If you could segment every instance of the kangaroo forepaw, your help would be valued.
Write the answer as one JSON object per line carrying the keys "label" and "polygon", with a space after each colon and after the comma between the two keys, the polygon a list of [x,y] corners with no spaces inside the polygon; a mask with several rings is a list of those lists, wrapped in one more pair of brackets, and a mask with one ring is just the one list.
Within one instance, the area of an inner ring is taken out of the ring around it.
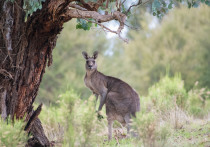
{"label": "kangaroo forepaw", "polygon": [[102,116],[99,112],[97,116],[99,120],[102,120],[104,118],[103,115]]}

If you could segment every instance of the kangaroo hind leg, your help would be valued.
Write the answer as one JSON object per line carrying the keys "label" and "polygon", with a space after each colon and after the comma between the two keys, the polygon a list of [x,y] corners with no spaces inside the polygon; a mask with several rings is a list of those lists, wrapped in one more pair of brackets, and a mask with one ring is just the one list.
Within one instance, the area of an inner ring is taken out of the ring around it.
{"label": "kangaroo hind leg", "polygon": [[129,113],[125,115],[124,119],[126,123],[127,131],[127,135],[130,136],[131,123],[130,125],[131,121],[131,118]]}

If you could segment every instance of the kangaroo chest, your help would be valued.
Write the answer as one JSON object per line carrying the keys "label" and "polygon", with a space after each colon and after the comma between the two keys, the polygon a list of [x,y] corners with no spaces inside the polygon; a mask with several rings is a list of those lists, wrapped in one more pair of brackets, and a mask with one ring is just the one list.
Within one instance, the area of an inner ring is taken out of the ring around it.
{"label": "kangaroo chest", "polygon": [[84,81],[85,81],[85,85],[90,89],[92,90],[90,91],[94,91],[93,92],[98,94],[97,90],[96,89],[95,85],[91,79],[92,78],[85,78]]}

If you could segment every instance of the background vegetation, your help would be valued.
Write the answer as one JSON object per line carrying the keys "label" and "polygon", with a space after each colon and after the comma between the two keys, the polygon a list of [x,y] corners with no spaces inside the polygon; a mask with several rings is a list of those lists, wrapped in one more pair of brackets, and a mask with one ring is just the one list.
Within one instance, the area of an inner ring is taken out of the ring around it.
{"label": "background vegetation", "polygon": [[[199,82],[198,86],[206,88],[210,88],[210,44],[209,40],[210,28],[210,19],[209,21],[210,14],[208,6],[203,6],[198,9],[194,8],[190,9],[184,8],[180,8],[172,11],[169,15],[165,16],[162,20],[158,20],[147,13],[133,17],[135,24],[140,27],[139,30],[128,30],[128,35],[130,39],[129,45],[116,38],[107,39],[107,34],[96,28],[90,31],[76,30],[74,21],[67,23],[58,39],[57,45],[53,53],[53,64],[46,73],[43,79],[39,94],[39,101],[51,102],[55,102],[59,93],[63,92],[70,87],[81,94],[81,99],[87,99],[91,92],[84,86],[83,78],[85,74],[85,62],[81,55],[82,50],[88,51],[91,55],[94,50],[98,50],[100,53],[97,62],[98,66],[98,70],[108,75],[118,77],[129,83],[131,85],[142,95],[147,94],[150,86],[157,82],[166,74],[167,69],[170,77],[179,72],[185,82],[185,87],[187,91],[192,88],[195,82]],[[136,13],[144,13],[136,11]],[[155,28],[150,27],[155,25]]]}

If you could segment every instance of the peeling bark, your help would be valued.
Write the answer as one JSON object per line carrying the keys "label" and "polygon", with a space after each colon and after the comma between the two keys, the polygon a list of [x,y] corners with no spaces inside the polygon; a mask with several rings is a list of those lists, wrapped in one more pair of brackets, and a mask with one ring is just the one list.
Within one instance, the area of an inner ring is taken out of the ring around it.
{"label": "peeling bark", "polygon": [[1,105],[1,116],[3,120],[6,120],[7,116],[6,105],[6,93],[7,95],[6,89],[2,94],[0,103]]}
{"label": "peeling bark", "polygon": [[13,25],[13,19],[11,15],[12,15],[11,13],[12,5],[10,1],[5,1],[3,5],[3,12],[5,13],[4,15],[6,16],[4,27],[5,31],[4,29],[5,34],[4,32],[4,38],[7,50],[10,51],[12,50],[12,44],[11,33]]}

